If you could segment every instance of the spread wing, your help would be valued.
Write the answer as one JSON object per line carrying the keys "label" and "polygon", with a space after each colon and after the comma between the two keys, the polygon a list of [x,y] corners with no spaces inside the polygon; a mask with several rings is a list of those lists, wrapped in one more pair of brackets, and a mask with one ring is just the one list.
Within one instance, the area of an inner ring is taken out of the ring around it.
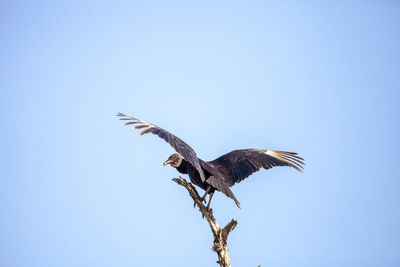
{"label": "spread wing", "polygon": [[255,149],[244,149],[242,150],[235,150],[207,163],[207,164],[211,165],[221,173],[224,177],[224,182],[230,186],[241,181],[262,168],[267,169],[277,166],[289,166],[294,168],[299,171],[302,171],[304,163],[304,159],[298,156],[297,153],[282,151]]}
{"label": "spread wing", "polygon": [[182,140],[176,136],[161,128],[157,126],[126,115],[118,112],[117,116],[121,117],[120,120],[124,120],[129,121],[124,124],[127,125],[137,124],[133,129],[145,129],[141,133],[141,135],[145,134],[150,133],[157,135],[163,139],[171,145],[176,151],[196,168],[200,174],[202,181],[206,181],[205,180],[204,174],[201,167],[200,162],[194,150],[187,144]]}

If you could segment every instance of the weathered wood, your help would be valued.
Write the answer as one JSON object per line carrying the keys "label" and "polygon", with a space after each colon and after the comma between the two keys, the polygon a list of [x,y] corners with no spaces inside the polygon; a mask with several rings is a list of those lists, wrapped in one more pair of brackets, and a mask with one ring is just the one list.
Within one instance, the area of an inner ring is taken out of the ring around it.
{"label": "weathered wood", "polygon": [[219,226],[213,214],[212,209],[208,210],[203,204],[200,196],[195,188],[191,183],[181,177],[172,179],[174,181],[180,185],[186,188],[197,206],[199,207],[199,211],[203,214],[202,215],[208,222],[214,237],[214,244],[212,249],[218,254],[218,259],[217,263],[219,263],[221,267],[231,267],[229,255],[229,250],[227,240],[230,233],[234,230],[237,225],[237,221],[233,219],[222,229]]}

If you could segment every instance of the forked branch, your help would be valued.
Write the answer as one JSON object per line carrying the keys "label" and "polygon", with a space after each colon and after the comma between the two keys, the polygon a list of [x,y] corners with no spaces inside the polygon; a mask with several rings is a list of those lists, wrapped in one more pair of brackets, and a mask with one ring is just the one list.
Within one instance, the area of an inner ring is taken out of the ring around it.
{"label": "forked branch", "polygon": [[186,188],[192,198],[199,209],[203,216],[207,220],[209,224],[214,237],[214,242],[213,249],[218,255],[218,263],[223,267],[229,267],[231,266],[230,262],[228,245],[227,240],[230,233],[234,230],[237,225],[237,221],[233,219],[222,229],[220,228],[213,215],[212,209],[208,210],[203,204],[201,199],[197,191],[193,185],[181,177],[172,179],[174,181],[180,185]]}

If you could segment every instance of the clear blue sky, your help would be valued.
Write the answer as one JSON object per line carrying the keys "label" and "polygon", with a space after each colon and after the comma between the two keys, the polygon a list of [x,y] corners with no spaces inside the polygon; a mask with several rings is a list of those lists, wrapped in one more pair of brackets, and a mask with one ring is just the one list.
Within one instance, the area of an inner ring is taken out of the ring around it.
{"label": "clear blue sky", "polygon": [[162,140],[150,135],[141,136],[117,120],[115,113],[122,112],[156,124],[174,133],[192,146],[201,159],[210,160],[237,148],[261,148],[295,151],[305,158],[307,165],[303,175],[288,167],[259,172],[232,188],[243,208],[238,210],[231,200],[220,194],[214,195],[213,206],[217,220],[223,226],[233,217],[240,223],[229,238],[232,266],[400,266],[400,228],[399,122],[400,106],[400,2],[388,1],[323,1],[289,2],[275,1],[0,1],[0,114],[1,118],[0,241],[0,267],[216,266],[210,230],[184,189],[172,182],[178,172],[161,164],[174,151]]}

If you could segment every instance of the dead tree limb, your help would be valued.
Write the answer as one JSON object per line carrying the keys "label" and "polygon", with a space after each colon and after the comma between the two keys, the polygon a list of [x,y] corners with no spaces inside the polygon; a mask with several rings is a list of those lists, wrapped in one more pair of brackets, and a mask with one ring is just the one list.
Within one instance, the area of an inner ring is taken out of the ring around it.
{"label": "dead tree limb", "polygon": [[222,229],[220,228],[213,215],[212,209],[208,210],[203,204],[201,199],[197,191],[193,185],[181,177],[172,179],[172,180],[186,188],[197,206],[198,206],[200,211],[209,224],[214,237],[214,242],[213,249],[218,255],[218,259],[217,263],[219,263],[221,267],[231,267],[227,240],[230,233],[234,230],[237,225],[237,221],[233,219]]}

